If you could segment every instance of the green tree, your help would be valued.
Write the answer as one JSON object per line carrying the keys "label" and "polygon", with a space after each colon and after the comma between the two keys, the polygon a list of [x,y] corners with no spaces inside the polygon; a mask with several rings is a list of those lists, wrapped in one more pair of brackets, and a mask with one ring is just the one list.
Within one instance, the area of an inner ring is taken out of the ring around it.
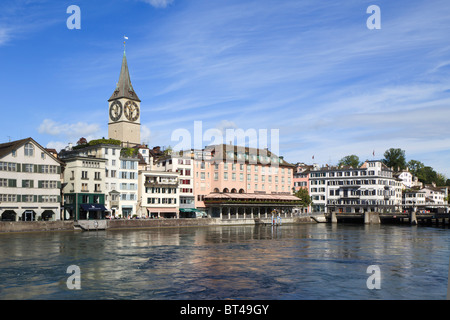
{"label": "green tree", "polygon": [[307,189],[306,188],[302,188],[293,194],[297,197],[301,199],[301,201],[300,202],[302,207],[307,207],[312,204],[312,200]]}
{"label": "green tree", "polygon": [[416,160],[410,160],[407,164],[407,166],[410,172],[415,176],[423,169],[425,165],[421,162]]}
{"label": "green tree", "polygon": [[396,171],[400,171],[406,168],[406,164],[405,151],[398,148],[391,148],[387,150],[386,150],[384,154],[384,159],[382,160],[385,165],[391,168],[391,167]]}
{"label": "green tree", "polygon": [[359,157],[355,155],[344,156],[338,163],[338,166],[350,166],[356,168],[360,167],[361,165],[360,160],[359,162]]}

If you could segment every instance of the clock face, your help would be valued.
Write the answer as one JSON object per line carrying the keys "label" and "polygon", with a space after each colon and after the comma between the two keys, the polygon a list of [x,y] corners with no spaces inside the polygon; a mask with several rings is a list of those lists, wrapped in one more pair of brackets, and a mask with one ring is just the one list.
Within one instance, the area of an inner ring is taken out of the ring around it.
{"label": "clock face", "polygon": [[115,121],[119,120],[122,114],[122,105],[120,101],[115,101],[111,104],[110,109],[110,116],[111,120]]}
{"label": "clock face", "polygon": [[125,104],[124,111],[126,118],[131,121],[136,121],[139,117],[139,108],[135,102],[131,101],[127,101]]}

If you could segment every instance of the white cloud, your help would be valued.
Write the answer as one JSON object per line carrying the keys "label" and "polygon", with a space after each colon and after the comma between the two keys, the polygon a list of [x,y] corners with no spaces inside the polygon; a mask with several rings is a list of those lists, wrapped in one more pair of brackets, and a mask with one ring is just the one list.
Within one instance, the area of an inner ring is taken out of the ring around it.
{"label": "white cloud", "polygon": [[74,124],[60,124],[50,119],[44,119],[39,128],[37,132],[56,136],[61,134],[68,135],[90,135],[99,132],[100,128],[99,124],[89,124],[85,122],[78,122]]}
{"label": "white cloud", "polygon": [[44,119],[38,128],[39,133],[61,138],[69,142],[76,143],[80,137],[84,137],[88,140],[99,138],[101,131],[100,125],[95,123],[91,124],[84,122],[78,122],[73,124],[65,123],[58,123],[50,119]]}
{"label": "white cloud", "polygon": [[9,37],[8,32],[6,28],[0,28],[0,46],[6,43],[9,39]]}
{"label": "white cloud", "polygon": [[164,8],[171,4],[174,1],[172,0],[141,0],[143,1],[147,3],[148,3],[154,7],[159,8]]}

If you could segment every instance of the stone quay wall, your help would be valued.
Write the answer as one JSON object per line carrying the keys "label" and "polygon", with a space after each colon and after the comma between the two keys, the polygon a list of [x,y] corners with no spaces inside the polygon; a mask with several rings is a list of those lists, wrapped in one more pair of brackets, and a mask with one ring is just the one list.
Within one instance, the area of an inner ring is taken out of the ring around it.
{"label": "stone quay wall", "polygon": [[15,232],[33,232],[56,231],[74,231],[74,221],[63,221],[59,220],[57,221],[0,221],[0,233]]}
{"label": "stone quay wall", "polygon": [[[242,225],[271,224],[271,218],[257,220],[253,219],[233,219],[201,218],[181,218],[179,219],[134,219],[128,220],[124,219],[110,220],[105,220],[98,226],[103,228],[106,222],[106,230],[127,229],[150,228],[175,227],[219,226]],[[0,221],[0,233],[17,232],[34,232],[57,231],[80,231],[81,229],[77,227],[79,223],[75,221],[64,221],[61,220],[57,221]],[[292,218],[286,218],[282,219],[282,224],[315,223],[310,217],[296,217]],[[91,226],[89,230],[95,230],[95,227]]]}

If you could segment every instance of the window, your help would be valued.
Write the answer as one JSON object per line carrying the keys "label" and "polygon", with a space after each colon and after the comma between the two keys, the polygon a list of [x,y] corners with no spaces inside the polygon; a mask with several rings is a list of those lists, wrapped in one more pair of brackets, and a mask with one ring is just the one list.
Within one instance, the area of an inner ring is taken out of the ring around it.
{"label": "window", "polygon": [[25,188],[33,188],[33,180],[22,180],[22,187]]}
{"label": "window", "polygon": [[88,179],[88,172],[86,171],[82,171],[82,179]]}
{"label": "window", "polygon": [[22,202],[33,202],[33,195],[22,195]]}
{"label": "window", "polygon": [[0,171],[16,171],[16,163],[0,162]]}
{"label": "window", "polygon": [[29,143],[26,143],[24,147],[24,155],[27,156],[34,156],[34,148],[33,144]]}

